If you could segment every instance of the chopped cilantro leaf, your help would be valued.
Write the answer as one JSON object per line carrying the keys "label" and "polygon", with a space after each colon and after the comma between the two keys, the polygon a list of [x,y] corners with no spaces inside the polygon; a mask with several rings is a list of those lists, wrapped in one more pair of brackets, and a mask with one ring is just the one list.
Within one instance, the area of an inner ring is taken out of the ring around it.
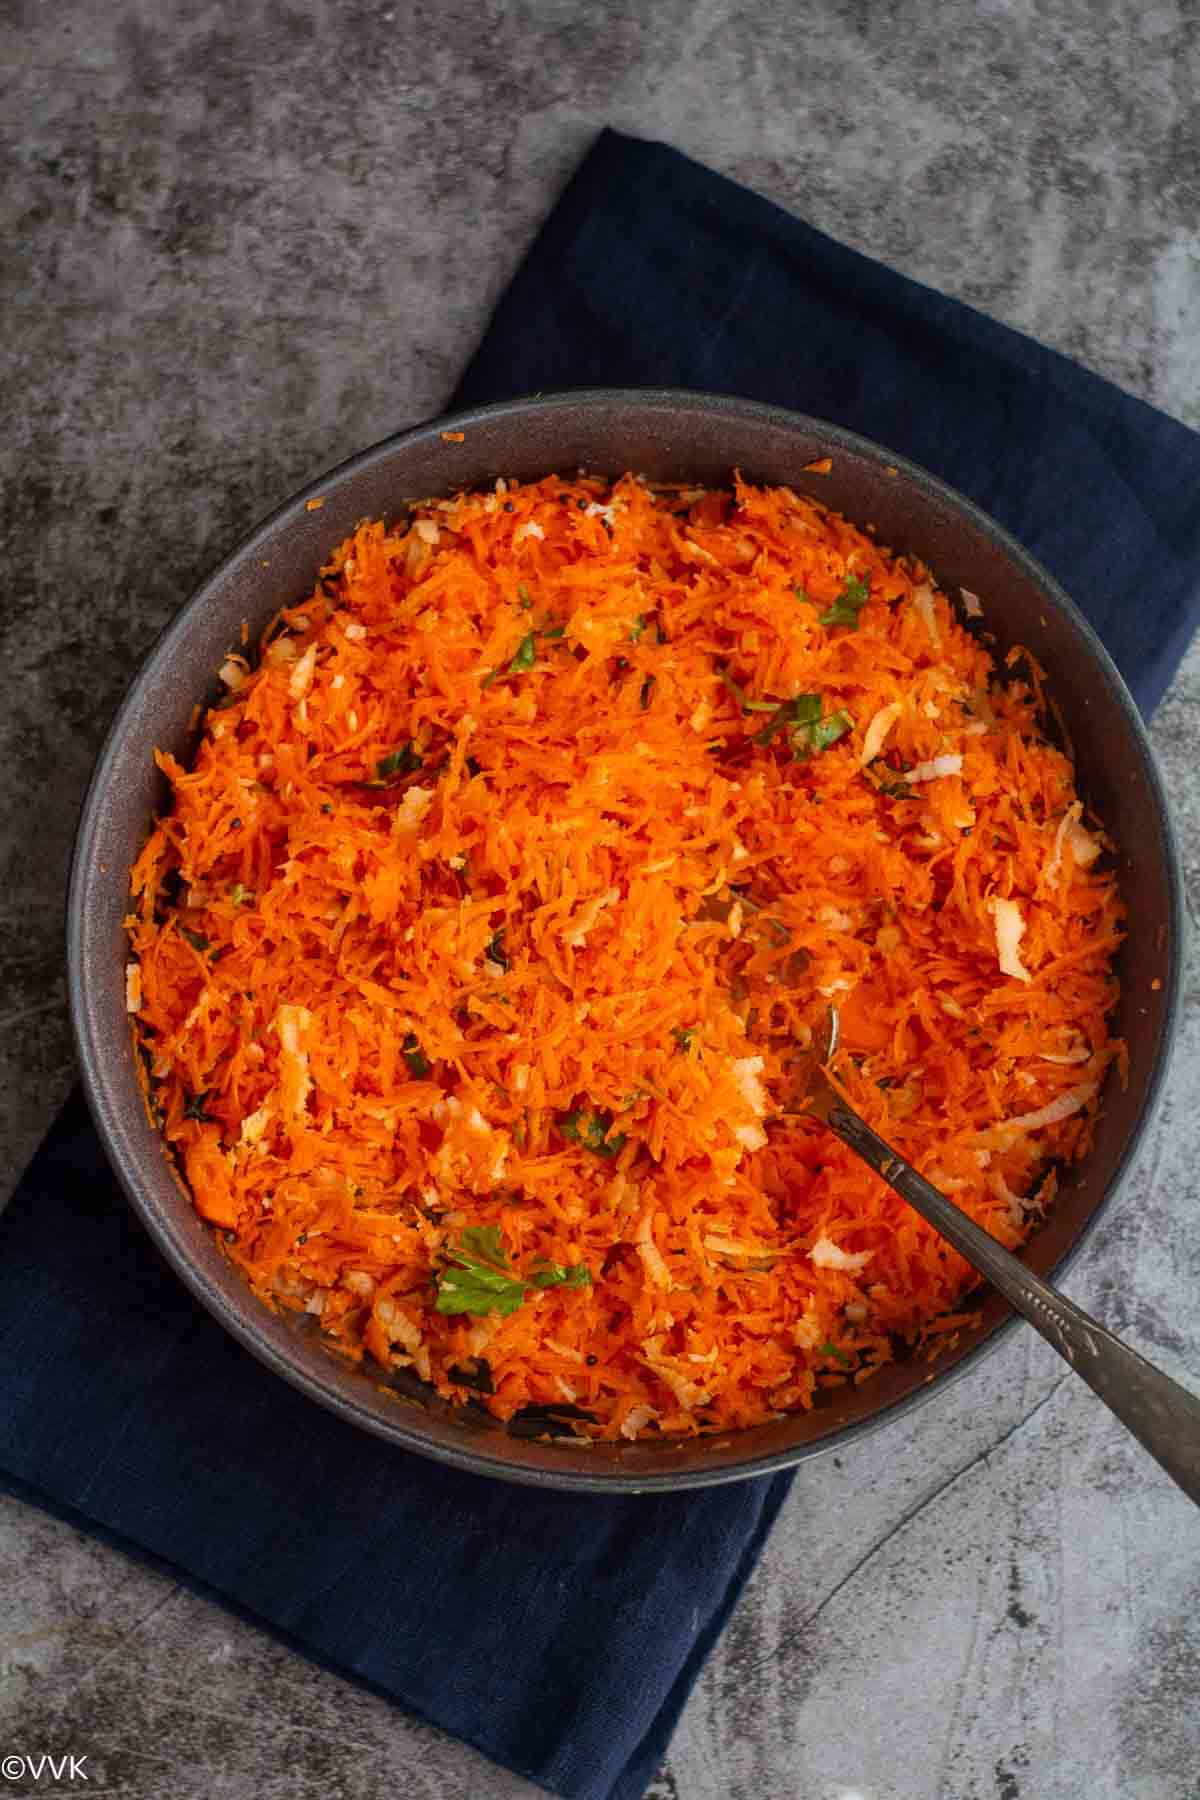
{"label": "chopped cilantro leaf", "polygon": [[787,727],[808,726],[820,719],[821,705],[821,696],[816,694],[802,694],[780,705],[772,718],[754,737],[754,743],[765,746],[770,743],[777,733]]}
{"label": "chopped cilantro leaf", "polygon": [[834,744],[853,727],[853,718],[842,709],[821,717],[821,695],[803,694],[780,706],[768,724],[754,736],[754,743],[764,746],[769,744],[780,731],[786,730],[795,760],[803,761]]}
{"label": "chopped cilantro leaf", "polygon": [[851,1358],[841,1349],[830,1342],[815,1345],[816,1351],[820,1354],[834,1359],[846,1367],[851,1367]]}
{"label": "chopped cilantro leaf", "polygon": [[528,1279],[533,1286],[542,1289],[560,1285],[572,1288],[590,1286],[591,1282],[590,1272],[585,1264],[565,1265],[539,1258],[531,1268]]}
{"label": "chopped cilantro leaf", "polygon": [[210,948],[210,940],[202,934],[193,931],[186,927],[180,926],[181,933],[194,950],[202,954]]}
{"label": "chopped cilantro leaf", "polygon": [[819,623],[826,626],[843,625],[858,630],[861,612],[869,598],[869,583],[848,574],[845,580],[843,592],[828,610],[819,616]]}
{"label": "chopped cilantro leaf", "polygon": [[410,1033],[404,1039],[401,1047],[404,1058],[413,1079],[422,1080],[429,1078],[431,1066],[424,1054],[418,1040],[414,1034]]}
{"label": "chopped cilantro leaf", "polygon": [[849,714],[842,709],[799,729],[808,735],[799,745],[797,739],[798,733],[793,733],[793,743],[796,755],[801,760],[807,755],[827,749],[852,729],[853,721]]}
{"label": "chopped cilantro leaf", "polygon": [[821,712],[821,696],[814,694],[801,694],[789,703],[788,714],[790,721],[797,724],[810,725],[819,720]]}
{"label": "chopped cilantro leaf", "polygon": [[718,675],[737,703],[743,713],[762,712],[774,712],[778,710],[779,702],[770,700],[753,700],[747,697],[745,690],[734,680],[725,665],[717,665]]}
{"label": "chopped cilantro leaf", "polygon": [[564,1137],[603,1158],[611,1159],[618,1156],[627,1139],[627,1134],[621,1133],[611,1136],[612,1122],[611,1113],[576,1109],[558,1117],[558,1128]]}
{"label": "chopped cilantro leaf", "polygon": [[436,1275],[436,1310],[443,1314],[512,1314],[523,1304],[526,1288],[579,1287],[590,1285],[590,1274],[585,1264],[565,1265],[539,1258],[525,1278],[510,1272],[511,1264],[499,1227],[493,1225],[464,1228],[459,1246],[446,1252],[450,1265]]}
{"label": "chopped cilantro leaf", "polygon": [[472,1256],[504,1271],[510,1266],[500,1227],[494,1225],[464,1228],[461,1241],[462,1249]]}
{"label": "chopped cilantro leaf", "polygon": [[534,667],[536,654],[535,634],[531,632],[523,638],[509,665],[510,672],[519,673],[526,672]]}
{"label": "chopped cilantro leaf", "polygon": [[395,779],[400,779],[419,770],[423,764],[422,758],[409,743],[379,759],[376,765],[376,772],[379,783],[386,785]]}

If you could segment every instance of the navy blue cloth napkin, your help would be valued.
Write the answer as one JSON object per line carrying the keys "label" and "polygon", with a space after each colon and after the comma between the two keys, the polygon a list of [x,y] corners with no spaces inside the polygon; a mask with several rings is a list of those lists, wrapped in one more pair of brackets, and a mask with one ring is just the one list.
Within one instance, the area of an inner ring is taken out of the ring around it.
{"label": "navy blue cloth napkin", "polygon": [[1047,565],[1090,618],[1146,715],[1160,700],[1200,619],[1200,436],[1050,349],[854,251],[669,148],[605,131],[585,160],[503,300],[456,396],[470,403],[545,389],[589,385],[684,386],[775,403],[839,423],[924,465],[976,501]]}
{"label": "navy blue cloth napkin", "polygon": [[[0,1476],[13,1490],[149,1557],[521,1773],[578,1800],[635,1800],[653,1775],[694,1678],[745,1582],[789,1485],[784,1477],[677,1497],[564,1497],[465,1476],[395,1451],[330,1417],[261,1368],[200,1310],[155,1252],[121,1200],[78,1095],[57,1122],[0,1221]],[[666,148],[604,133],[585,161],[500,307],[456,398],[472,402],[565,385],[661,383],[713,388],[784,403],[851,426],[934,468],[1001,518],[1060,575],[1105,636],[1146,708],[1161,694],[1191,634],[1200,583],[1200,438],[1028,340],[867,260]]]}

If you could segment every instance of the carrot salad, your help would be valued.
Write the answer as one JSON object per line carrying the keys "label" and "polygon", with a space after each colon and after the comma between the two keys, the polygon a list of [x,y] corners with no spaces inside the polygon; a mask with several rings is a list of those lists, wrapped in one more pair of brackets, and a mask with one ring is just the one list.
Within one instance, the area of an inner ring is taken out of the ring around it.
{"label": "carrot salad", "polygon": [[733,1429],[812,1403],[819,1387],[866,1379],[906,1341],[928,1356],[964,1324],[974,1272],[820,1124],[799,1115],[789,1061],[840,1011],[836,1081],[869,1121],[1006,1246],[1019,1245],[1054,1194],[1055,1169],[1088,1149],[1106,1068],[1125,1054],[1108,1030],[1123,913],[1101,823],[1085,815],[1068,755],[1046,735],[1040,671],[1022,650],[997,669],[975,595],[952,606],[924,567],[788,488],[658,489],[630,476],[511,484],[417,505],[398,524],[365,523],[334,552],[309,598],[282,611],[255,652],[231,654],[190,764],[158,754],[174,796],[133,869],[128,997],[151,1105],[203,1217],[264,1302],[309,1313],[338,1348],[399,1386],[414,1378],[526,1429],[607,1439]]}

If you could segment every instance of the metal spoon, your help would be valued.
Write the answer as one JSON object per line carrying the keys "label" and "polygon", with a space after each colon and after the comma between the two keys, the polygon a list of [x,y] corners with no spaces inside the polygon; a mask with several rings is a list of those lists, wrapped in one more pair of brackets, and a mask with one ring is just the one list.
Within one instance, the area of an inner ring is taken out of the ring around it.
{"label": "metal spoon", "polygon": [[1140,1356],[1033,1272],[927,1180],[872,1129],[836,1090],[826,1070],[837,1046],[837,1013],[832,1010],[829,1037],[822,1053],[807,1059],[796,1089],[798,1109],[821,1121],[937,1230],[1057,1350],[1192,1500],[1200,1504],[1200,1400]]}

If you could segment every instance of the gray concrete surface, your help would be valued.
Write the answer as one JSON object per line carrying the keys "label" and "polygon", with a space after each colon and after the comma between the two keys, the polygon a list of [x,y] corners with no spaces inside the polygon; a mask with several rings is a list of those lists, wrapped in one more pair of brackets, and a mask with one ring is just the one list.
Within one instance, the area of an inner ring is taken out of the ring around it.
{"label": "gray concrete surface", "polygon": [[[835,0],[813,7],[734,0],[359,3],[177,0],[5,0],[0,119],[9,154],[3,191],[3,582],[0,618],[0,1181],[14,1178],[72,1078],[59,950],[62,883],[75,811],[102,728],[136,659],[197,578],[245,526],[321,466],[438,406],[556,190],[602,122],[671,140],[853,244],[1037,334],[1180,417],[1200,426],[1200,17],[1196,2]],[[696,1690],[654,1794],[665,1800],[1192,1800],[1200,1791],[1200,1530],[1195,1513],[1028,1332],[933,1407],[803,1474],[746,1597]],[[27,1507],[0,1504],[0,1749],[88,1753],[93,1795],[313,1800],[526,1795],[534,1790],[137,1564]],[[1166,1109],[1132,1181],[1069,1286],[1171,1372],[1200,1383],[1195,1193],[1200,1131],[1200,989],[1194,981]],[[1200,880],[1200,654],[1192,654],[1154,725],[1175,800],[1194,897]]]}

